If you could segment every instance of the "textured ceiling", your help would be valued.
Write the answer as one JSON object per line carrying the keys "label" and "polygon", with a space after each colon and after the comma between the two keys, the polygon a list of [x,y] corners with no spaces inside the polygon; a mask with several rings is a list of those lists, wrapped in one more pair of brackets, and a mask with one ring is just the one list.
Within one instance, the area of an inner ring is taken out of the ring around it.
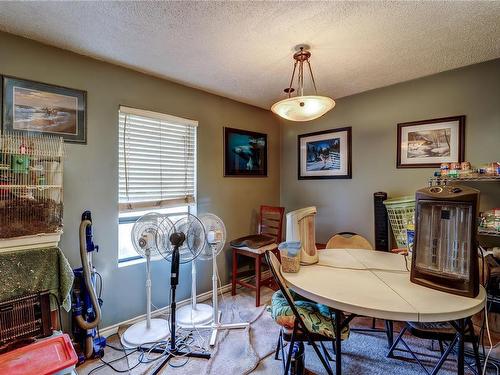
{"label": "textured ceiling", "polygon": [[500,2],[250,2],[0,2],[0,30],[20,35],[79,53],[115,63],[261,107],[269,108],[273,101],[282,98],[291,73],[293,47],[301,42],[312,46],[312,65],[320,93],[337,98],[431,74],[500,57]]}

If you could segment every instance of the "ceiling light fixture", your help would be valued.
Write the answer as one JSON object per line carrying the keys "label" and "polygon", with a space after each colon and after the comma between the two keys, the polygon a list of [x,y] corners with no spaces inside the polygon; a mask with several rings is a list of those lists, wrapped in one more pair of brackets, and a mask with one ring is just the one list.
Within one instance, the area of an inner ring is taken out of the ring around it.
{"label": "ceiling light fixture", "polygon": [[[317,95],[317,90],[311,66],[309,60],[311,56],[311,52],[307,50],[309,46],[300,46],[298,51],[292,56],[295,61],[292,75],[289,87],[283,90],[288,94],[288,98],[282,100],[272,105],[271,110],[283,118],[293,121],[310,121],[320,117],[332,109],[335,105],[335,101],[329,97]],[[315,95],[304,95],[304,64],[306,63],[310,74],[312,83],[315,91]],[[298,89],[297,95],[292,98],[292,94],[295,90],[292,86],[294,80],[295,74],[298,69],[297,79]]]}

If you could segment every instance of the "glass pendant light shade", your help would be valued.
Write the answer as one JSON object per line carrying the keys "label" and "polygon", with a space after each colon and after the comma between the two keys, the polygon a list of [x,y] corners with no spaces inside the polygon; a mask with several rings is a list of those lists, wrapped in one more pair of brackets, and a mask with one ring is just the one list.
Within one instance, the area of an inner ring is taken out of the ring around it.
{"label": "glass pendant light shade", "polygon": [[301,96],[288,98],[275,103],[270,109],[281,117],[293,121],[310,121],[319,118],[332,109],[335,105],[335,101],[329,97],[313,95],[306,96]]}
{"label": "glass pendant light shade", "polygon": [[[332,98],[318,95],[313,73],[309,60],[312,54],[307,50],[307,45],[298,46],[298,50],[293,56],[294,61],[295,59],[292,75],[289,86],[284,91],[288,94],[288,98],[282,100],[272,105],[271,110],[278,115],[288,120],[295,121],[310,121],[319,118],[329,111],[335,106],[335,102]],[[304,95],[304,64],[308,68],[315,95]],[[297,91],[292,87],[296,71],[297,71]],[[296,96],[291,96],[294,91],[298,92]]]}

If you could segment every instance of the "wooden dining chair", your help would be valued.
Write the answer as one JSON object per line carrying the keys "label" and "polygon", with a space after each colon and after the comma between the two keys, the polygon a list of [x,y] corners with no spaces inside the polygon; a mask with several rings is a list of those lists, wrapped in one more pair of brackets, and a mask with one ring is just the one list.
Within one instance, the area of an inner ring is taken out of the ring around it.
{"label": "wooden dining chair", "polygon": [[[252,249],[247,247],[240,248],[232,247],[233,253],[232,288],[232,295],[236,295],[236,286],[239,285],[256,291],[256,307],[260,306],[260,291],[261,287],[273,280],[272,276],[262,280],[262,263],[264,259],[264,253],[268,250],[272,250],[279,258],[279,253],[276,246],[282,241],[282,234],[284,211],[284,207],[278,207],[262,205],[260,211],[258,233],[274,237],[275,241],[273,244],[264,246],[256,249]],[[255,285],[238,278],[238,255],[253,258],[255,265]]]}
{"label": "wooden dining chair", "polygon": [[[358,249],[375,250],[371,244],[367,239],[360,235],[356,233],[352,232],[340,232],[331,237],[327,242],[326,249]],[[386,333],[388,341],[388,346],[391,347],[393,343],[393,321],[385,321],[385,330],[377,329],[376,326],[376,319],[372,317],[372,327],[368,329],[362,328],[352,328],[353,331],[382,332]]]}

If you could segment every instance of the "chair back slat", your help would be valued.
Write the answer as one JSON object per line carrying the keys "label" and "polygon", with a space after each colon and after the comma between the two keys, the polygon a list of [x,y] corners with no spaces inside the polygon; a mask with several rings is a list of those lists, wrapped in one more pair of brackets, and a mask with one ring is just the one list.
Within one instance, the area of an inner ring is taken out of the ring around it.
{"label": "chair back slat", "polygon": [[260,207],[260,212],[259,233],[269,235],[275,238],[278,245],[282,240],[282,230],[283,224],[284,208],[282,207],[266,206],[264,205]]}
{"label": "chair back slat", "polygon": [[262,225],[261,228],[261,234],[267,234],[277,238],[279,234],[279,228],[275,228],[264,225]]}
{"label": "chair back slat", "polygon": [[328,240],[326,247],[328,249],[340,249],[344,248],[351,249],[359,249],[374,250],[372,245],[367,239],[362,236],[352,232],[343,232],[336,234]]}

